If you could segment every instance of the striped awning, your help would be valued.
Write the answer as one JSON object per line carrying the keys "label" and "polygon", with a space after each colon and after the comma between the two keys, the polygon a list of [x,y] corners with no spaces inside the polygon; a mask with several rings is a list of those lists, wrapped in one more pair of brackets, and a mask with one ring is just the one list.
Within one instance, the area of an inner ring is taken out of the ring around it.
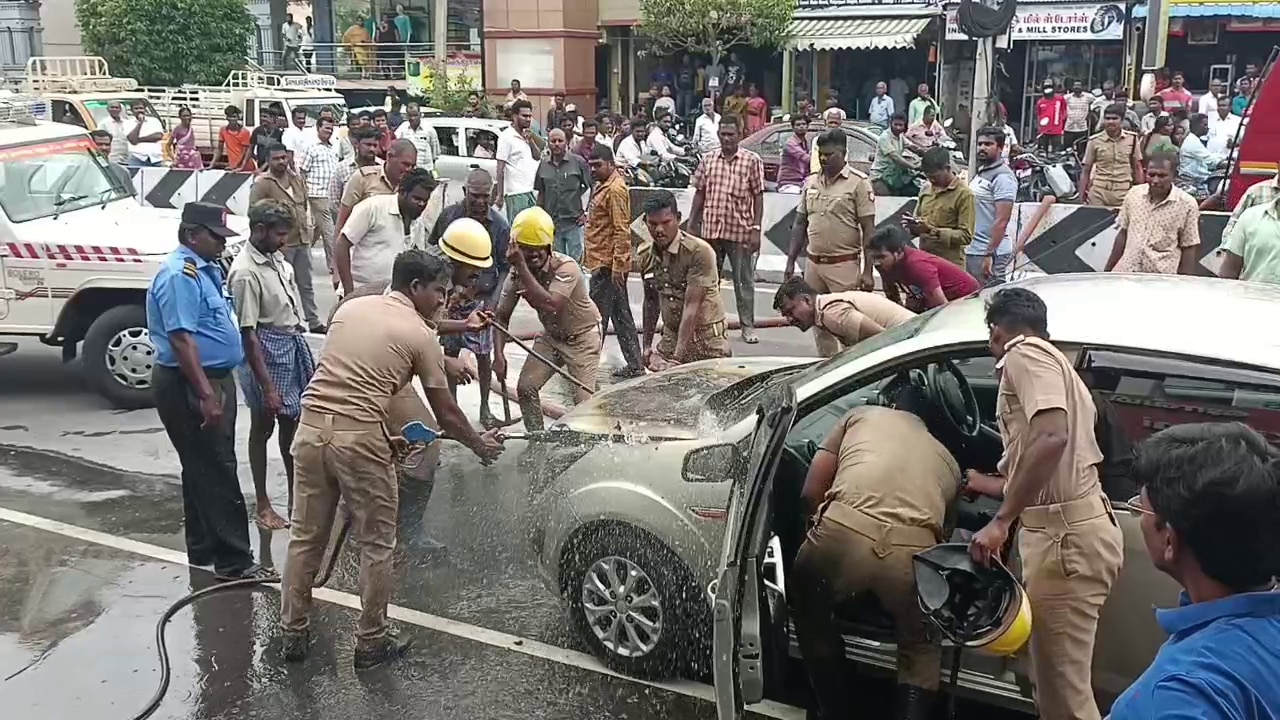
{"label": "striped awning", "polygon": [[790,25],[787,46],[797,50],[880,49],[904,49],[914,47],[916,38],[930,22],[930,17],[895,18],[869,17],[865,18],[848,18],[794,19]]}

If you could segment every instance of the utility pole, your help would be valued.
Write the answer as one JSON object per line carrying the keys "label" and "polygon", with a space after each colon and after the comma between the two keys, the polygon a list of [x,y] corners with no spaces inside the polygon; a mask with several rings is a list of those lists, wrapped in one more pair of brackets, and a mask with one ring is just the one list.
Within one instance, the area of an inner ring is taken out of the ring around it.
{"label": "utility pole", "polygon": [[991,104],[991,82],[994,64],[994,38],[976,38],[973,89],[972,93],[968,155],[968,173],[971,178],[975,176],[977,168],[976,152],[978,131],[988,123],[989,111]]}

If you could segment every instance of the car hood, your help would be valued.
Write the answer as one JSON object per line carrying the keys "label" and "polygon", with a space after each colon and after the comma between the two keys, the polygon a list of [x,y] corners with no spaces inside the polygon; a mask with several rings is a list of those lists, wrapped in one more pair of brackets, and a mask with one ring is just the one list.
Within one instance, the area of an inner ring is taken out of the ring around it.
{"label": "car hood", "polygon": [[[145,207],[130,199],[121,199],[99,207],[90,207],[18,224],[17,233],[21,242],[57,244],[78,237],[77,242],[100,247],[116,248],[139,255],[149,260],[159,260],[177,247],[181,210]],[[241,216],[227,215],[227,225],[240,236],[228,239],[227,248],[229,253],[238,248],[248,236],[249,229],[247,219]]]}
{"label": "car hood", "polygon": [[[696,439],[719,431],[722,419],[708,403],[714,394],[749,378],[792,367],[804,366],[815,362],[814,358],[792,357],[749,357],[716,359],[685,364],[666,371],[606,387],[562,417],[552,428],[601,435],[624,435],[631,438],[664,439]],[[731,400],[726,407],[734,407]]]}

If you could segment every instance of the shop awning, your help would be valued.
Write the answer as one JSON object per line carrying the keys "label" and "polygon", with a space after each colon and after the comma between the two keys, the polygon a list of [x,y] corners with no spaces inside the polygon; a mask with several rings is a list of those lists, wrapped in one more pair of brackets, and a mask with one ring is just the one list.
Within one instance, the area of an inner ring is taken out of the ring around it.
{"label": "shop awning", "polygon": [[930,22],[930,17],[893,18],[877,17],[849,18],[794,19],[790,25],[787,46],[795,50],[884,49],[905,49],[914,47],[916,38]]}
{"label": "shop awning", "polygon": [[[1215,17],[1269,19],[1280,19],[1280,4],[1268,3],[1186,2],[1170,2],[1170,18],[1210,18]],[[1149,10],[1146,4],[1134,6],[1133,13],[1134,18],[1146,18]]]}

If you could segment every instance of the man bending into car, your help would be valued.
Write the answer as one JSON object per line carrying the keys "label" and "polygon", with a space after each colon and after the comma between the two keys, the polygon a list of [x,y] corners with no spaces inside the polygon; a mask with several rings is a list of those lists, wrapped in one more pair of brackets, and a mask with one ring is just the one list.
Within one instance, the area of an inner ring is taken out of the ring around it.
{"label": "man bending into car", "polygon": [[870,292],[854,290],[845,292],[819,293],[799,277],[791,277],[784,281],[775,294],[773,307],[793,326],[805,331],[813,329],[816,338],[825,334],[837,342],[818,341],[819,354],[828,357],[884,330],[904,323],[917,316],[914,312],[883,296]]}
{"label": "man bending into car", "polygon": [[[834,607],[854,593],[871,591],[893,618],[898,635],[896,718],[915,720],[929,717],[940,678],[941,646],[932,642],[917,602],[912,565],[913,554],[944,540],[944,518],[959,489],[960,471],[956,460],[930,433],[921,417],[903,410],[873,405],[853,408],[826,437],[809,467],[801,499],[811,527],[794,563],[792,605],[800,650],[815,693],[818,720],[844,720],[853,716],[853,699],[846,686],[843,641],[833,622]],[[919,404],[918,390],[908,387],[898,391],[894,404]]]}

